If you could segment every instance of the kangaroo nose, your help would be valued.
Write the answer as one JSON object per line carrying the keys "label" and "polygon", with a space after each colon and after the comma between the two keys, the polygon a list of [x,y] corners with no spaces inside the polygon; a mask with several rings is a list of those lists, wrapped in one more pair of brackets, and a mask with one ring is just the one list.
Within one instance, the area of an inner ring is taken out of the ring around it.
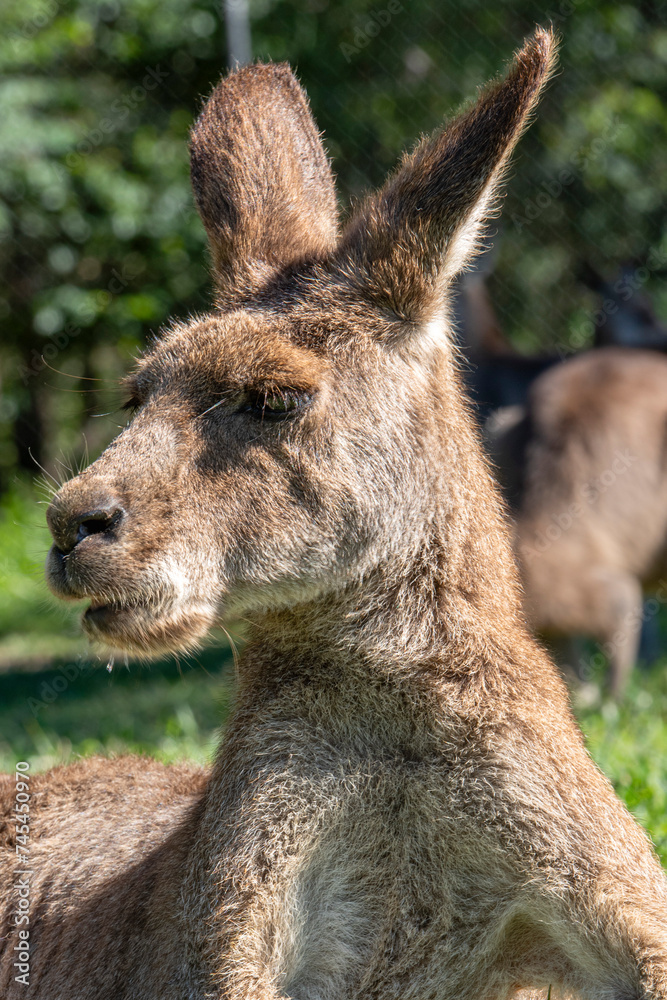
{"label": "kangaroo nose", "polygon": [[90,535],[109,532],[116,527],[125,516],[125,512],[118,502],[111,498],[104,498],[99,502],[77,511],[70,508],[56,497],[47,512],[47,521],[57,548],[66,554],[72,551],[82,540]]}

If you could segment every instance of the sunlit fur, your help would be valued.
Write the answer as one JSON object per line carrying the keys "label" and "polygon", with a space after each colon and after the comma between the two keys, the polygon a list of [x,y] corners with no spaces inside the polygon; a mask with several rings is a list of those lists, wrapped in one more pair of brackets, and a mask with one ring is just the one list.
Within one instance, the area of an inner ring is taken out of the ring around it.
{"label": "sunlit fur", "polygon": [[[6,829],[3,996],[56,1000],[205,1000],[348,1000],[503,1000],[518,993],[614,1000],[667,998],[667,886],[648,840],[589,759],[555,668],[525,630],[505,519],[466,407],[443,314],[449,278],[463,266],[478,236],[479,220],[552,65],[553,39],[541,30],[521,50],[504,82],[489,87],[470,111],[407,157],[382,191],[361,204],[338,237],[331,173],[301,91],[286,67],[253,66],[221,82],[192,133],[193,183],[214,256],[219,305],[211,315],[171,328],[141,362],[127,389],[138,411],[131,424],[93,465],[61,490],[48,513],[55,541],[48,576],[57,593],[89,597],[99,609],[93,629],[113,646],[150,651],[194,642],[218,615],[243,615],[254,623],[240,662],[237,703],[210,773],[174,770],[134,758],[87,761],[34,779],[31,989],[12,983],[12,826]],[[257,419],[249,400],[290,390],[304,405],[286,420]],[[77,541],[76,527],[89,511],[105,505],[116,513],[104,528]],[[12,777],[7,782],[7,812],[13,806]]]}

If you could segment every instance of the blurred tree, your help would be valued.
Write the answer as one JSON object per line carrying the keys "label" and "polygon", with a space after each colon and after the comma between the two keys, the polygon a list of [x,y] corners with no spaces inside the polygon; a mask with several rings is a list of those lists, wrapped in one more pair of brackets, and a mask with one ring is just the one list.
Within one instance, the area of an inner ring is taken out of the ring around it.
{"label": "blurred tree", "polygon": [[[51,469],[61,448],[81,452],[84,437],[95,451],[115,429],[89,417],[108,404],[110,388],[149,334],[170,316],[204,309],[210,301],[203,234],[189,191],[186,141],[189,124],[225,65],[222,0],[4,0],[0,44],[0,266],[5,278],[0,295],[1,344],[0,461],[5,486],[16,466],[34,469],[29,452]],[[667,295],[661,282],[667,263],[665,181],[667,162],[667,31],[664,2],[600,3],[595,0],[558,0],[550,11],[533,0],[433,4],[432,0],[250,0],[254,56],[292,62],[308,90],[318,122],[323,126],[345,200],[381,180],[407,142],[433,128],[500,67],[534,23],[552,21],[563,37],[561,69],[515,161],[503,211],[492,290],[505,330],[518,346],[531,350],[559,345],[570,351],[592,342],[598,304],[578,278],[583,262],[612,278],[621,263],[633,262],[627,294],[649,289],[663,318],[667,318]],[[75,377],[67,379],[50,371],[44,362]]]}

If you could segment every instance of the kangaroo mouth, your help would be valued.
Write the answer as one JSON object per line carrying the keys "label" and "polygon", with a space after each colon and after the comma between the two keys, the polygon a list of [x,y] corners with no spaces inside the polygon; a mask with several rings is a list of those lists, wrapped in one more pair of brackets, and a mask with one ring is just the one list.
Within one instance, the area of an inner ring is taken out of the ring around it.
{"label": "kangaroo mouth", "polygon": [[148,598],[106,601],[94,598],[83,615],[82,624],[84,632],[93,640],[113,650],[148,658],[193,648],[212,626],[214,617],[210,609],[177,599],[174,594],[157,593],[154,597]]}
{"label": "kangaroo mouth", "polygon": [[125,603],[116,600],[107,602],[92,600],[90,605],[83,615],[84,628],[88,630],[95,629],[103,629],[107,626],[120,622],[125,618],[133,616],[138,621],[144,617],[154,617],[157,609],[152,607],[147,601],[129,601]]}
{"label": "kangaroo mouth", "polygon": [[53,547],[47,562],[47,581],[51,589],[58,597],[71,600],[86,600],[90,602],[82,617],[82,629],[91,640],[105,649],[131,654],[140,658],[149,658],[194,647],[213,624],[215,613],[191,599],[170,582],[168,570],[161,574],[147,573],[142,579],[132,578],[122,561],[107,561],[102,564],[97,560],[68,556]]}
{"label": "kangaroo mouth", "polygon": [[125,598],[117,596],[110,600],[95,595],[82,618],[83,631],[92,639],[114,649],[139,654],[155,654],[173,648],[177,638],[172,627],[168,624],[173,617],[174,599],[159,593],[150,598],[129,595]]}

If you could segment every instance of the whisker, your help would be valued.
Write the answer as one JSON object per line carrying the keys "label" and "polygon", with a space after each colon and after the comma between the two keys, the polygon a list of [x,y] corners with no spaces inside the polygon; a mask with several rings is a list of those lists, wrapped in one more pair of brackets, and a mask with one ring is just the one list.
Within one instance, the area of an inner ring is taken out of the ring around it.
{"label": "whisker", "polygon": [[232,636],[222,624],[220,626],[229,642],[232,652],[234,667],[235,678],[238,683],[240,675],[239,673],[240,655],[235,641]]}
{"label": "whisker", "polygon": [[100,393],[98,389],[71,389],[64,387],[44,382],[45,387],[52,388],[60,392],[64,392],[77,394],[86,393],[93,393],[99,395]]}
{"label": "whisker", "polygon": [[84,451],[83,455],[81,459],[81,463],[78,468],[78,473],[80,473],[84,467],[89,464],[89,450],[88,441],[86,435],[82,432],[84,443]]}
{"label": "whisker", "polygon": [[53,497],[57,491],[48,481],[44,480],[40,475],[34,478],[34,488],[48,497]]}
{"label": "whisker", "polygon": [[55,458],[55,462],[61,466],[64,470],[70,474],[70,476],[74,476],[75,474],[71,464],[59,458]]}
{"label": "whisker", "polygon": [[[108,383],[113,380],[106,378],[98,378],[82,375],[76,375],[59,370],[50,365],[45,359],[42,354],[41,359],[44,362],[45,366],[55,373],[74,379],[81,380],[99,381]],[[97,391],[95,390],[80,390],[83,391]]]}
{"label": "whisker", "polygon": [[202,417],[209,413],[216,408],[224,404],[226,397],[219,400],[206,410],[199,414],[198,415],[197,419]]}
{"label": "whisker", "polygon": [[39,462],[32,453],[31,448],[28,448],[28,452],[31,458],[44,474],[55,483],[59,490],[62,484],[50,473]]}

